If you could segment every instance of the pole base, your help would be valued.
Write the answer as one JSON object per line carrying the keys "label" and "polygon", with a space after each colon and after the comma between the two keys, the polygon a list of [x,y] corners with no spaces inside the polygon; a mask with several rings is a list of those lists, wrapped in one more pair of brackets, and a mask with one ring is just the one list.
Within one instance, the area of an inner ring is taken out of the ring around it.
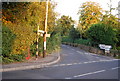
{"label": "pole base", "polygon": [[44,50],[43,53],[43,58],[45,58],[46,54],[46,50]]}

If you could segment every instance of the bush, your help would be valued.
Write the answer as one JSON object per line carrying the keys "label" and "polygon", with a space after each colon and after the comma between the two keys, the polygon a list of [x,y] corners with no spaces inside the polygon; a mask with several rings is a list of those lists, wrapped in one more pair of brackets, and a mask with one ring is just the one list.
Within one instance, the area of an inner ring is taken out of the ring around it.
{"label": "bush", "polygon": [[72,43],[73,41],[70,37],[66,36],[62,37],[62,42],[67,42]]}
{"label": "bush", "polygon": [[14,42],[15,37],[16,39],[16,35],[12,33],[10,29],[7,27],[3,25],[2,28],[2,58],[1,56],[2,60],[2,63],[6,63],[4,64],[9,63],[15,62],[22,61],[24,57],[24,54],[20,54],[22,55],[18,54],[11,54],[12,49],[13,51],[12,46]]}
{"label": "bush", "polygon": [[74,43],[76,39],[77,39],[81,36],[80,35],[79,31],[74,28],[74,27],[75,26],[71,27],[69,34],[69,37],[72,39],[73,43]]}
{"label": "bush", "polygon": [[90,46],[90,40],[84,39],[79,39],[75,40],[75,43],[80,44],[86,45]]}
{"label": "bush", "polygon": [[9,58],[10,59],[14,61],[15,62],[20,62],[24,60],[22,59],[26,59],[24,57],[26,56],[23,54],[11,54]]}
{"label": "bush", "polygon": [[6,64],[10,63],[15,62],[11,59],[3,57],[2,59],[2,63],[5,64]]}
{"label": "bush", "polygon": [[14,35],[9,28],[3,25],[2,28],[2,53],[3,57],[9,57],[12,50],[12,45],[16,36],[15,37],[15,33]]}
{"label": "bush", "polygon": [[60,33],[55,33],[50,35],[52,36],[49,38],[47,38],[47,52],[50,53],[55,50],[59,48],[61,44],[61,37]]}
{"label": "bush", "polygon": [[117,41],[116,35],[116,31],[113,29],[114,28],[108,25],[102,24],[95,24],[93,25],[88,29],[86,33],[88,38],[93,42],[90,42],[94,45],[92,46],[98,46],[98,44],[105,44],[115,46]]}
{"label": "bush", "polygon": [[[50,53],[55,50],[59,48],[61,43],[61,38],[60,33],[56,33],[52,32],[50,38],[47,38],[47,48],[46,46],[47,50],[47,54]],[[39,45],[38,43],[39,47],[38,49],[39,49],[39,55],[42,56],[40,54],[43,54],[43,37],[39,37]],[[31,52],[34,57],[36,54],[36,42],[32,45],[31,46]]]}
{"label": "bush", "polygon": [[117,37],[118,41],[116,46],[119,51],[120,49],[120,28],[118,28],[117,31]]}
{"label": "bush", "polygon": [[2,57],[2,63],[5,64],[16,62],[21,62],[25,60],[24,56],[25,58],[25,55],[23,54],[10,54],[9,57],[3,57],[2,55],[1,59]]}

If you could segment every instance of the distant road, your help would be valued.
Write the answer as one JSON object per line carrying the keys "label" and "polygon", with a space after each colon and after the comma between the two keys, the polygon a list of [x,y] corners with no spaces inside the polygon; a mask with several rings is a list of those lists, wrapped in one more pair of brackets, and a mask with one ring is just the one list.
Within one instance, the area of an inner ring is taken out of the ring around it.
{"label": "distant road", "polygon": [[62,49],[60,53],[61,55],[61,61],[56,64],[48,66],[44,68],[38,69],[27,70],[15,71],[7,72],[3,72],[3,79],[118,79],[118,69],[120,69],[120,66],[118,66],[118,60],[120,64],[120,60],[115,59],[105,56],[98,55],[86,52],[76,47],[72,47],[67,45],[62,45],[61,47]]}

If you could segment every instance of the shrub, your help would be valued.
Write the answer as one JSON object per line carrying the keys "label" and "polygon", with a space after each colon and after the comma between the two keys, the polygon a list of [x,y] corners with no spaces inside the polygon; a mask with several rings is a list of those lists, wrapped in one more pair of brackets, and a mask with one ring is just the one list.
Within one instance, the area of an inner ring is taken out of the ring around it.
{"label": "shrub", "polygon": [[118,28],[117,31],[117,37],[118,41],[116,45],[117,48],[116,49],[120,50],[120,28]]}
{"label": "shrub", "polygon": [[74,27],[75,26],[71,27],[69,34],[69,37],[72,39],[73,43],[74,43],[76,39],[77,39],[81,36],[80,35],[79,31],[74,28]]}
{"label": "shrub", "polygon": [[117,42],[116,33],[117,32],[113,29],[114,28],[108,25],[102,24],[95,24],[93,25],[88,29],[86,33],[87,33],[87,37],[93,42],[91,42],[94,46],[98,46],[98,44],[105,44],[115,46],[116,42]]}
{"label": "shrub", "polygon": [[12,50],[12,45],[16,36],[15,37],[15,33],[14,35],[9,28],[3,25],[2,28],[2,53],[3,57],[9,57]]}
{"label": "shrub", "polygon": [[15,62],[20,62],[24,60],[22,59],[26,59],[24,57],[26,56],[23,54],[11,54],[9,58],[10,59],[14,61]]}
{"label": "shrub", "polygon": [[67,42],[72,43],[73,41],[69,36],[65,36],[63,37],[62,38],[62,42]]}
{"label": "shrub", "polygon": [[75,40],[75,43],[80,44],[86,45],[90,46],[90,40],[84,39],[79,39]]}
{"label": "shrub", "polygon": [[48,39],[47,42],[47,49],[48,53],[50,53],[54,50],[58,49],[60,47],[61,43],[61,37],[60,33],[55,33],[50,35],[52,36],[50,38],[46,38]]}
{"label": "shrub", "polygon": [[3,57],[2,55],[2,63],[5,64],[16,62],[20,62],[24,60],[22,59],[25,59],[23,54],[19,55],[21,54],[17,55],[19,54],[10,54],[9,57]]}
{"label": "shrub", "polygon": [[[56,33],[52,32],[50,38],[47,38],[47,54],[50,53],[55,50],[59,48],[61,43],[61,38],[60,33]],[[43,37],[39,37],[39,45],[38,43],[39,47],[38,49],[39,49],[39,55],[42,56],[40,54],[43,54]],[[36,54],[36,44],[35,42],[32,46],[31,44],[31,52],[34,57]]]}
{"label": "shrub", "polygon": [[4,57],[2,59],[2,63],[5,64],[11,63],[14,62],[14,61],[8,58]]}
{"label": "shrub", "polygon": [[14,42],[14,40],[16,37],[16,35],[12,33],[10,29],[4,25],[2,27],[2,58],[1,56],[2,60],[2,63],[9,63],[21,61],[24,59],[24,54],[18,55],[20,54],[11,54],[12,49],[13,50],[12,46]]}

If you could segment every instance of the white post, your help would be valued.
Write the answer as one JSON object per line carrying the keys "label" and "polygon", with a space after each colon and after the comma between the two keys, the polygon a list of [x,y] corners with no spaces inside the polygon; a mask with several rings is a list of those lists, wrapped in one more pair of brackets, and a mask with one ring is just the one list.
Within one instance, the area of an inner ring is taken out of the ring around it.
{"label": "white post", "polygon": [[49,0],[47,0],[46,5],[46,14],[45,23],[45,27],[44,32],[45,30],[44,37],[44,45],[43,50],[44,48],[43,53],[43,59],[45,57],[46,53],[46,39],[47,29],[47,25],[48,13],[48,4]]}

